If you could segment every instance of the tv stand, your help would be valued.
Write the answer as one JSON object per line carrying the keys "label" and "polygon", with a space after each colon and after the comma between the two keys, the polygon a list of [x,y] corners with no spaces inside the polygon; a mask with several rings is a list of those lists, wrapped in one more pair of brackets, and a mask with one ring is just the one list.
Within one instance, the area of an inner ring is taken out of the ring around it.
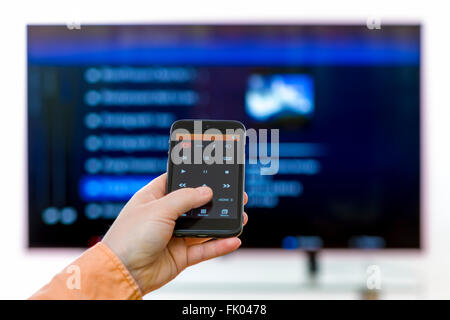
{"label": "tv stand", "polygon": [[308,250],[304,252],[307,254],[307,268],[308,278],[310,283],[314,283],[316,282],[319,270],[318,259],[318,250]]}
{"label": "tv stand", "polygon": [[[307,274],[306,281],[306,285],[311,289],[317,289],[319,285],[318,281],[319,271],[320,271],[318,258],[319,254],[319,249],[310,249],[308,250],[303,250],[301,254],[305,253],[307,257],[306,262],[306,270]],[[380,299],[381,290],[377,289],[368,289],[365,282],[364,285],[361,289],[356,288],[354,289],[358,290],[358,294],[362,300],[376,300]]]}

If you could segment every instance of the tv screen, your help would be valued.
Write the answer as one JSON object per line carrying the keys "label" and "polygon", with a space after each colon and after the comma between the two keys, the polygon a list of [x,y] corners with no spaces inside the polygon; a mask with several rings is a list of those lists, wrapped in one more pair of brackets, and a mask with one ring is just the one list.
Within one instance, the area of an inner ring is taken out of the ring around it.
{"label": "tv screen", "polygon": [[86,247],[98,242],[128,199],[141,187],[166,170],[169,127],[176,119],[229,119],[242,121],[248,129],[279,129],[279,153],[278,172],[273,175],[261,175],[261,162],[247,163],[245,180],[249,201],[245,209],[250,219],[242,234],[243,246],[255,248],[345,248],[372,249],[391,248],[420,249],[420,25],[383,25],[381,29],[370,29],[362,25],[82,25],[77,27],[60,25],[29,25],[27,31],[28,95],[28,215],[29,247]]}

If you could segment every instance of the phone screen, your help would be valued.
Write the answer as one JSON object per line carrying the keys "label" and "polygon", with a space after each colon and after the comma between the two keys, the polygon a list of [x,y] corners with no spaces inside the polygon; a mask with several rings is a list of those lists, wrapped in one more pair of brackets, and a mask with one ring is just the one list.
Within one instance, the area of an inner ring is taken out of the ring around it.
{"label": "phone screen", "polygon": [[187,131],[171,134],[171,147],[169,153],[169,164],[168,191],[191,187],[208,186],[213,190],[213,198],[208,204],[191,210],[182,215],[177,221],[177,229],[223,230],[238,226],[241,222],[243,207],[243,159],[245,137],[242,132],[237,132],[233,130],[227,130],[227,121],[221,121],[213,124],[217,131],[214,135],[206,132],[194,133],[188,129],[189,125],[180,128]]}

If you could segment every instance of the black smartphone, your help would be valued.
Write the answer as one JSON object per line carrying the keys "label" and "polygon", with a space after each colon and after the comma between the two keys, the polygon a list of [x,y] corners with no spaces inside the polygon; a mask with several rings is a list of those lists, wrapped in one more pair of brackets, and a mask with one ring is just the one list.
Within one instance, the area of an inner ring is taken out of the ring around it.
{"label": "black smartphone", "polygon": [[167,169],[168,174],[167,181],[167,193],[182,188],[190,187],[209,186],[213,191],[213,198],[208,204],[185,213],[177,219],[173,235],[181,237],[202,237],[225,238],[239,235],[242,231],[243,214],[245,155],[245,126],[238,121],[218,120],[178,120],[171,126],[169,155]]}

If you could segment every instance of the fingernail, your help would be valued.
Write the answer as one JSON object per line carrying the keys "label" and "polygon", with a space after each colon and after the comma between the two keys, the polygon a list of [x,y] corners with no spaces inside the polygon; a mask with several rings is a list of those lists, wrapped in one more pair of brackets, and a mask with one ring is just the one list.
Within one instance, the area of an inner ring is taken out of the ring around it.
{"label": "fingernail", "polygon": [[202,186],[203,187],[197,187],[196,190],[203,196],[209,196],[213,193],[212,192],[211,188]]}

